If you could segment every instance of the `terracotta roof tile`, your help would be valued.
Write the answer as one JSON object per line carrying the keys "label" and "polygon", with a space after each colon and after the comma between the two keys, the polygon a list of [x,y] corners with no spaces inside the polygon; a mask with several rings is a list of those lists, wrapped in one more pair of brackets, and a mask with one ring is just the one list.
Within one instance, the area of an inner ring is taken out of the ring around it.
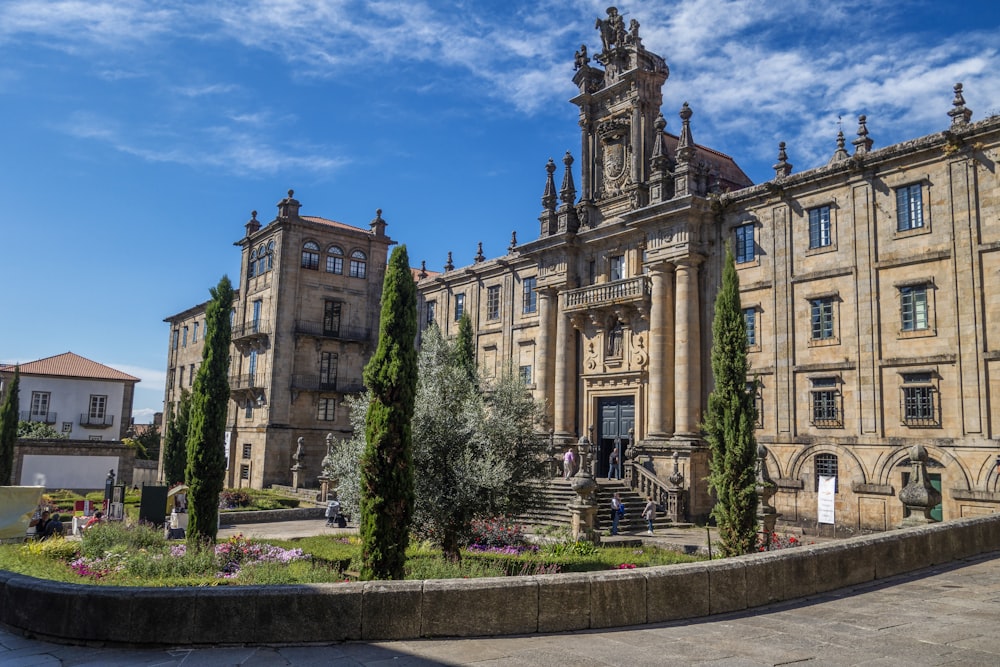
{"label": "terracotta roof tile", "polygon": [[370,233],[369,230],[364,229],[336,221],[316,216],[301,216],[302,219],[308,221],[322,224],[334,227],[356,231],[360,231],[366,233]]}
{"label": "terracotta roof tile", "polygon": [[0,366],[0,372],[14,372],[15,366],[19,366],[21,375],[41,375],[139,382],[140,378],[135,377],[107,366],[82,357],[70,352],[25,363]]}

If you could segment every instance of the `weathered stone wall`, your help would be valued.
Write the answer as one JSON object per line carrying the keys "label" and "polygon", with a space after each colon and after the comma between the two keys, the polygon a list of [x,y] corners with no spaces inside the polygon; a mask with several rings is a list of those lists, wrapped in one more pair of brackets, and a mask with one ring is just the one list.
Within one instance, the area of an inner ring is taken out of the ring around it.
{"label": "weathered stone wall", "polygon": [[739,611],[864,583],[1000,550],[1000,514],[779,551],[701,563],[628,570],[528,577],[271,586],[191,588],[149,588],[101,587],[45,581],[0,570],[0,624],[33,637],[65,642],[146,645],[255,644],[400,639],[441,636],[474,636],[556,632],[657,623]]}

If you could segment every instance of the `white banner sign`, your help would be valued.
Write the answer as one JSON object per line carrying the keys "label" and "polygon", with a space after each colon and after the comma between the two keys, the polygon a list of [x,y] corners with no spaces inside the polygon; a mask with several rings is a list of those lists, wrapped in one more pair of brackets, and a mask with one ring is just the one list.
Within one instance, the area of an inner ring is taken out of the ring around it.
{"label": "white banner sign", "polygon": [[835,524],[835,506],[836,484],[836,477],[830,476],[820,476],[818,487],[818,522],[825,524]]}

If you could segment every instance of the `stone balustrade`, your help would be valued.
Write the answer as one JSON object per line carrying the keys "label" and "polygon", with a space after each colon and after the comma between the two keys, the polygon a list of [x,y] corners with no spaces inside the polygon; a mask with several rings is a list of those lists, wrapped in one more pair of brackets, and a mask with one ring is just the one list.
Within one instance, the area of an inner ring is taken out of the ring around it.
{"label": "stone balustrade", "polygon": [[257,644],[475,636],[556,632],[658,623],[733,612],[858,585],[925,568],[1000,550],[1000,513],[736,558],[670,566],[597,572],[526,577],[273,586],[225,586],[206,588],[103,587],[52,582],[0,570],[0,624],[29,636],[68,643],[154,645]]}

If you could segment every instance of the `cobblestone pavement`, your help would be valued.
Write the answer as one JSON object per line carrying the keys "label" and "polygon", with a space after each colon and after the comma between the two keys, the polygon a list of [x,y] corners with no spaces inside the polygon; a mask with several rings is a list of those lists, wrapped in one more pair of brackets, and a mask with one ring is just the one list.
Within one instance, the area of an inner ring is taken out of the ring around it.
{"label": "cobblestone pavement", "polygon": [[286,647],[232,647],[136,649],[66,646],[29,639],[0,629],[0,664],[4,667],[44,665],[102,666],[203,666],[243,665],[255,667],[286,665],[304,666],[523,665],[626,666],[667,665],[746,667],[795,664],[889,666],[955,665],[1000,666],[1000,551],[987,556],[814,597],[746,612],[676,623],[574,633],[493,638],[398,641]]}

